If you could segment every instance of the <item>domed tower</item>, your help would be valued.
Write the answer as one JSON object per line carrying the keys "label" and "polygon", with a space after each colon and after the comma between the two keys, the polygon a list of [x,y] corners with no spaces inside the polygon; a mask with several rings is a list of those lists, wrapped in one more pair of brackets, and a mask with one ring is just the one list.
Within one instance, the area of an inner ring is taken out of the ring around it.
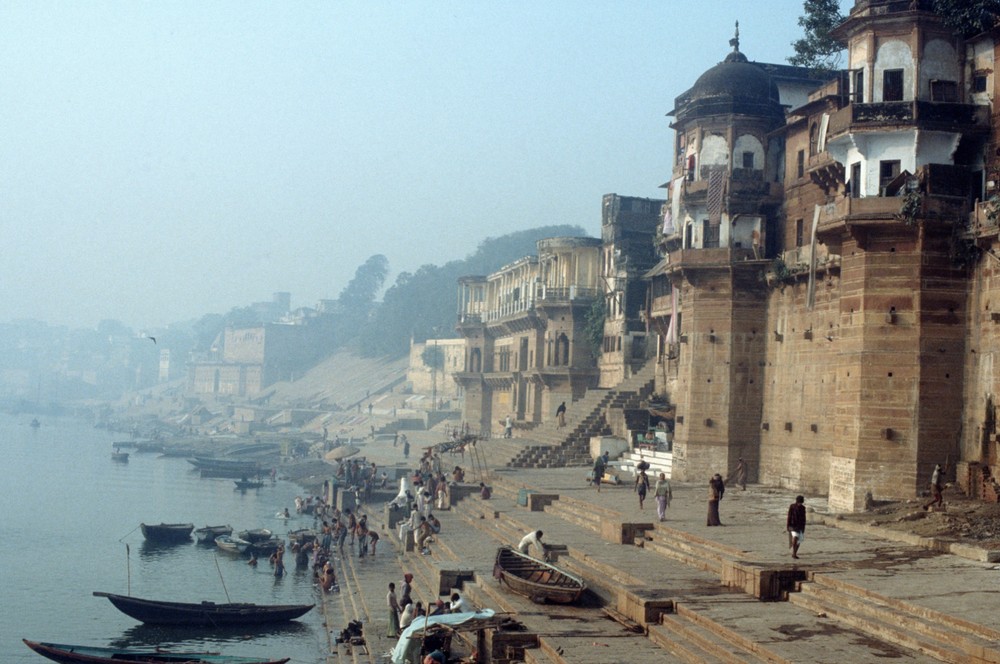
{"label": "domed tower", "polygon": [[756,468],[763,386],[761,361],[765,353],[766,289],[762,287],[768,256],[765,239],[777,221],[783,192],[780,180],[782,145],[772,145],[768,135],[785,122],[778,84],[770,72],[783,66],[752,63],[739,49],[738,26],[732,50],[723,61],[703,73],[689,90],[676,98],[672,127],[676,130],[675,161],[662,242],[666,257],[651,276],[651,321],[661,332],[669,350],[661,353],[662,371],[658,370],[658,391],[668,393],[676,408],[673,473],[678,480],[707,480],[715,471],[725,475],[741,456]]}
{"label": "domed tower", "polygon": [[[689,90],[676,98],[672,127],[676,131],[675,150],[676,159],[671,186],[672,221],[680,246],[686,249],[705,248],[751,248],[765,230],[762,217],[772,214],[780,202],[781,188],[777,183],[782,151],[779,144],[768,150],[768,134],[785,122],[777,84],[760,64],[752,63],[739,50],[738,24],[736,36],[731,42],[733,49],[722,62],[703,73]],[[746,215],[754,216],[753,220],[737,218]]]}

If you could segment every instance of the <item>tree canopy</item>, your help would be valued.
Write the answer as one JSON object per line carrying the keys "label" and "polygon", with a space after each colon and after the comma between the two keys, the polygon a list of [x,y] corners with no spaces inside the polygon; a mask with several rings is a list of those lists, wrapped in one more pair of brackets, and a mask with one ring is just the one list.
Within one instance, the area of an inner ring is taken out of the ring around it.
{"label": "tree canopy", "polygon": [[791,44],[796,54],[787,58],[790,64],[818,69],[834,69],[839,65],[844,46],[832,38],[829,33],[846,18],[840,14],[839,0],[804,0],[803,5],[804,13],[798,19],[798,25],[804,29],[804,36]]}
{"label": "tree canopy", "polygon": [[992,28],[1000,15],[1000,0],[932,0],[933,11],[943,17],[945,25],[961,36],[967,38],[983,32]]}
{"label": "tree canopy", "polygon": [[351,344],[366,356],[397,356],[407,352],[411,338],[419,342],[434,337],[446,338],[454,337],[457,318],[457,281],[461,276],[486,275],[513,261],[537,253],[537,241],[549,237],[586,235],[579,226],[557,225],[537,228],[484,239],[473,254],[462,260],[454,260],[440,266],[429,264],[422,266],[414,272],[400,272],[392,286],[387,289],[380,304],[375,308],[367,325]]}

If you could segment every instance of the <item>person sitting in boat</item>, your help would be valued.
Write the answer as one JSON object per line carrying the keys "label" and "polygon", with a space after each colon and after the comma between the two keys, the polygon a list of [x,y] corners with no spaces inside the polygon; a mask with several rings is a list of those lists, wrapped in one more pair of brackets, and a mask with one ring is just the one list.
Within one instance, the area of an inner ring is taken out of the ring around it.
{"label": "person sitting in boat", "polygon": [[522,538],[518,546],[520,553],[527,555],[530,549],[535,548],[534,555],[544,555],[545,547],[541,540],[543,535],[543,531],[537,530],[529,533]]}

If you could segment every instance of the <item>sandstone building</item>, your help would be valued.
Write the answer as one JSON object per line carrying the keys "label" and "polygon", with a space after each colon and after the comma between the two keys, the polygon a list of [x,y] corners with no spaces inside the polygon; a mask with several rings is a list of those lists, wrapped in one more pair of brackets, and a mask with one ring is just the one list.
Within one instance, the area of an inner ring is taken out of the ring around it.
{"label": "sandstone building", "polygon": [[[705,481],[716,472],[726,475],[741,457],[749,462],[751,480],[827,496],[832,509],[862,510],[870,499],[906,499],[926,491],[934,464],[947,465],[949,476],[974,495],[997,499],[998,416],[994,364],[1000,349],[1000,243],[999,122],[991,110],[997,87],[994,66],[1000,30],[963,39],[924,1],[856,0],[848,18],[833,33],[847,48],[847,70],[822,73],[795,67],[752,62],[740,50],[738,31],[729,54],[675,99],[675,160],[658,229],[648,239],[659,248],[657,263],[638,249],[658,202],[606,196],[601,242],[576,240],[577,261],[589,250],[597,255],[596,281],[576,280],[576,297],[544,295],[554,262],[540,242],[539,253],[485,277],[468,277],[460,282],[459,330],[468,343],[462,383],[467,418],[492,431],[509,411],[527,428],[550,421],[560,400],[582,400],[587,388],[611,388],[654,367],[655,390],[674,408],[672,473],[681,481]],[[586,334],[586,311],[596,298],[603,298],[603,337]],[[647,283],[640,313],[631,309],[637,275]],[[600,347],[596,363],[582,350],[589,343]],[[637,212],[633,225],[622,223],[624,210]]]}
{"label": "sandstone building", "polygon": [[518,260],[489,275],[463,277],[459,283],[458,331],[465,340],[465,369],[454,376],[464,393],[464,419],[479,430],[497,432],[503,429],[501,422],[509,415],[522,427],[530,427],[553,418],[559,403],[581,398],[589,388],[597,385],[598,372],[593,340],[586,332],[588,318],[597,303],[599,312],[602,302],[599,280],[600,239],[581,237],[559,237],[538,241],[538,254]]}
{"label": "sandstone building", "polygon": [[859,0],[835,34],[848,48],[848,70],[815,87],[805,102],[787,109],[768,67],[749,62],[737,49],[676,101],[677,154],[663,236],[664,259],[650,274],[649,320],[658,335],[658,386],[677,406],[673,474],[694,481],[728,470],[743,456],[760,482],[828,495],[833,509],[861,510],[867,498],[910,498],[926,488],[934,464],[949,464],[964,485],[979,493],[984,465],[995,463],[993,355],[1000,340],[990,312],[995,286],[996,215],[983,200],[991,189],[990,163],[994,158],[990,108],[994,88],[992,35],[964,42],[923,2]]}

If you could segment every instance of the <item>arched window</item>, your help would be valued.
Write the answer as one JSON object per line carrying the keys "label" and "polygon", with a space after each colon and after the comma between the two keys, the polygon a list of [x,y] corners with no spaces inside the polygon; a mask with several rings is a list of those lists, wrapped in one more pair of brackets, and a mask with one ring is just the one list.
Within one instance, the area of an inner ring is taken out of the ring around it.
{"label": "arched window", "polygon": [[569,341],[565,333],[562,333],[557,340],[556,347],[557,364],[564,366],[569,365]]}

